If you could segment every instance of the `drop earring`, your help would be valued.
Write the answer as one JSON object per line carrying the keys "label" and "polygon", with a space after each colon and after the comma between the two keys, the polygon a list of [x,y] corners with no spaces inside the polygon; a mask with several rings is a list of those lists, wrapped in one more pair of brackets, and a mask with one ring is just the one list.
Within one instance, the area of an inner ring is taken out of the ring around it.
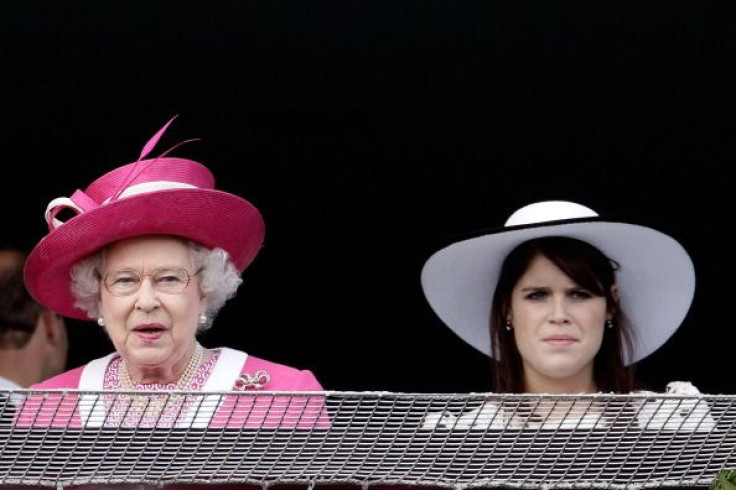
{"label": "drop earring", "polygon": [[505,324],[505,328],[507,331],[511,331],[513,327],[512,326],[511,321],[508,319],[506,319]]}
{"label": "drop earring", "polygon": [[611,329],[614,327],[614,323],[612,319],[608,318],[605,323],[606,328]]}
{"label": "drop earring", "polygon": [[99,317],[97,320],[97,322],[100,327],[104,327],[105,326],[105,322],[103,317]]}
{"label": "drop earring", "polygon": [[200,325],[204,325],[207,323],[208,319],[207,315],[204,313],[202,313],[199,318],[199,321]]}

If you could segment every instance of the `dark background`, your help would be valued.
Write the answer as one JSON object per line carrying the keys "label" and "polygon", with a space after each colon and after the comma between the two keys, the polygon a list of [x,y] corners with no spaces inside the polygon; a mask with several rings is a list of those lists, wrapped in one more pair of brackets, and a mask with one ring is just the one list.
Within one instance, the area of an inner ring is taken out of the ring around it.
{"label": "dark background", "polygon": [[[328,389],[436,392],[486,391],[490,389],[488,359],[458,339],[435,317],[422,294],[418,278],[424,261],[436,250],[467,232],[501,225],[512,211],[535,200],[564,199],[582,202],[608,217],[637,221],[674,235],[692,253],[698,280],[695,301],[683,326],[665,346],[639,364],[639,376],[654,389],[662,389],[668,380],[689,380],[708,393],[733,393],[734,268],[732,235],[736,140],[736,12],[733,1],[522,1],[340,0],[64,1],[0,1],[0,61],[3,239],[29,248],[46,233],[43,211],[51,199],[72,194],[115,166],[136,160],[144,143],[174,114],[180,115],[156,148],[159,152],[186,138],[202,138],[174,152],[206,163],[214,172],[219,188],[247,197],[263,213],[267,228],[265,247],[248,271],[238,296],[227,305],[202,343],[208,346],[228,345],[274,361],[311,369]],[[111,351],[111,347],[96,324],[71,321],[70,368]]]}

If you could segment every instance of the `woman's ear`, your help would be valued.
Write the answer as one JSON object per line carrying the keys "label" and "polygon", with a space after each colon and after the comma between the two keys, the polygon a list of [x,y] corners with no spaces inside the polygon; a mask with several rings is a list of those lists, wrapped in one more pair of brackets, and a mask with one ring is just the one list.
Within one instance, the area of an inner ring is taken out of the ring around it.
{"label": "woman's ear", "polygon": [[615,301],[617,303],[618,303],[620,299],[619,294],[619,289],[617,284],[613,284],[611,287],[611,295]]}
{"label": "woman's ear", "polygon": [[610,314],[614,314],[617,310],[620,299],[619,290],[617,284],[613,284],[611,287],[611,296],[614,300],[614,304],[610,305],[608,305],[608,310]]}
{"label": "woman's ear", "polygon": [[507,308],[504,312],[502,317],[504,322],[509,323],[513,323],[513,314],[511,310]]}

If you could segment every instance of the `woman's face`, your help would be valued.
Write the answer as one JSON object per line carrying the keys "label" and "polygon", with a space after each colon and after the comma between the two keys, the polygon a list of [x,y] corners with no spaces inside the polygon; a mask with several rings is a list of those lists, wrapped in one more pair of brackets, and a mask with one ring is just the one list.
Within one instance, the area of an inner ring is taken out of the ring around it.
{"label": "woman's face", "polygon": [[[205,310],[205,300],[200,291],[196,272],[193,268],[189,247],[181,240],[175,237],[153,235],[127,239],[115,243],[107,249],[102,273],[103,281],[107,276],[107,284],[117,280],[122,288],[132,289],[123,296],[112,294],[104,284],[100,287],[100,310],[108,333],[118,353],[127,361],[129,369],[137,371],[157,371],[166,372],[184,370],[194,347],[196,331],[200,316]],[[191,278],[187,286],[179,294],[168,291],[177,278],[159,272],[185,269]],[[139,289],[135,290],[135,271],[142,276]],[[160,273],[154,282],[153,274]]]}
{"label": "woman's face", "polygon": [[512,291],[511,308],[508,317],[513,327],[514,338],[522,359],[526,391],[534,393],[575,393],[596,391],[593,370],[594,359],[601,346],[607,314],[606,299],[580,287],[544,256],[538,255],[532,261],[526,272],[522,275]]}

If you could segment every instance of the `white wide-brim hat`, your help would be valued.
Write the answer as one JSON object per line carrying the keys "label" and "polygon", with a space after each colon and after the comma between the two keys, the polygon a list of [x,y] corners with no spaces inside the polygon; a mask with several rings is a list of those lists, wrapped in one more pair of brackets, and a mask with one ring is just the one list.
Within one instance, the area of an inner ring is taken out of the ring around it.
{"label": "white wide-brim hat", "polygon": [[681,244],[662,232],[640,225],[602,219],[595,211],[579,204],[563,201],[544,201],[528,205],[513,213],[502,228],[456,242],[434,253],[426,262],[421,273],[421,284],[427,300],[439,318],[466,342],[491,357],[490,314],[492,301],[503,261],[516,246],[530,239],[549,236],[571,237],[588,242],[620,265],[616,273],[621,305],[629,320],[635,336],[633,359],[624,358],[626,364],[634,363],[653,353],[667,341],[681,325],[690,308],[694,296],[695,274],[691,258]]}

